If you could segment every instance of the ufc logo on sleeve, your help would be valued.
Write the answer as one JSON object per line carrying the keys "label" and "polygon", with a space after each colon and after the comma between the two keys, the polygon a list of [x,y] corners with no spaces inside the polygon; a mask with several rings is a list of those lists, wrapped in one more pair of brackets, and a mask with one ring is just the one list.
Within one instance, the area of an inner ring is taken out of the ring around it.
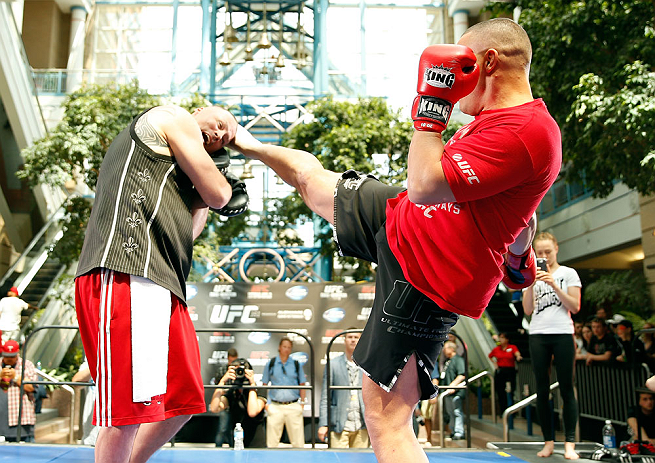
{"label": "ufc logo on sleeve", "polygon": [[480,183],[480,179],[476,176],[474,171],[468,162],[463,159],[461,154],[453,154],[453,160],[455,160],[457,164],[460,169],[467,177],[469,184],[473,184],[473,182]]}

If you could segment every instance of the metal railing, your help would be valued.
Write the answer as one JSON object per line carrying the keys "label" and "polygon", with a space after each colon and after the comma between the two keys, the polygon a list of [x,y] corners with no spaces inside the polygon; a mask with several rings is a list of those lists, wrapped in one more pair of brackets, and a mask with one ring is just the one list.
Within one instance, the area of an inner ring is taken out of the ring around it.
{"label": "metal railing", "polygon": [[[53,225],[60,225],[59,222],[62,213],[69,199],[71,199],[80,195],[76,193],[73,193],[65,198],[62,203],[55,212],[52,213],[43,226],[32,239],[21,254],[13,263],[5,273],[0,282],[0,286],[2,286],[18,267],[20,265],[26,261],[28,254],[32,251],[43,236],[50,230]],[[51,233],[54,237],[59,230],[55,228]]]}
{"label": "metal railing", "polygon": [[[460,384],[453,386],[437,386],[439,390],[458,389],[466,389],[472,382],[480,380],[483,377],[488,375],[491,380],[491,390],[494,391],[494,377],[486,370],[477,374],[470,378],[466,379]],[[439,394],[438,399],[439,428],[440,430],[440,447],[444,449],[445,443],[444,423],[443,408],[443,401],[449,394]],[[464,411],[466,418],[467,428],[466,433],[467,447],[471,447],[471,434],[470,414],[468,394],[465,394],[465,400],[466,406]],[[495,405],[494,400],[491,401],[492,414],[495,418]]]}
{"label": "metal railing", "polygon": [[[503,413],[502,417],[503,437],[505,442],[509,442],[509,417],[513,414],[530,405],[537,399],[537,394],[535,393],[516,403],[508,407]],[[559,382],[555,382],[550,385],[549,389],[551,392],[559,387]],[[577,435],[576,440],[579,440],[579,431],[575,431]]]}
{"label": "metal railing", "polygon": [[[20,442],[22,428],[21,423],[23,404],[23,396],[25,392],[24,387],[25,384],[40,385],[46,385],[54,383],[71,393],[71,407],[70,426],[69,441],[73,443],[74,430],[75,408],[75,390],[70,386],[75,385],[77,386],[92,385],[92,383],[69,382],[60,381],[37,369],[37,373],[49,381],[24,381],[25,371],[24,366],[21,370],[21,381],[19,399],[19,410],[17,428],[17,441]],[[23,345],[22,352],[22,364],[25,365],[29,343],[36,332],[47,329],[70,329],[79,330],[77,326],[52,325],[37,328],[27,337]]]}
{"label": "metal railing", "polygon": [[[261,386],[233,385],[202,385],[206,389],[232,389],[241,388],[248,389],[252,388],[259,389],[310,389],[312,398],[310,401],[312,441],[312,448],[315,448],[315,436],[316,430],[314,416],[315,418],[315,402],[314,398],[315,382],[314,366],[315,362],[314,348],[308,336],[298,331],[281,329],[254,329],[230,328],[230,332],[261,332],[286,334],[291,333],[296,334],[304,338],[307,342],[310,352],[310,385],[286,386],[265,385]],[[20,399],[19,413],[17,433],[17,440],[20,441],[21,431],[22,397],[24,393],[24,385],[27,384],[37,385],[42,384],[50,384],[54,381],[58,385],[63,387],[68,386],[74,398],[74,390],[69,386],[91,386],[95,384],[91,382],[69,382],[59,381],[50,377],[51,381],[23,381],[25,370],[23,367],[21,374]],[[79,330],[79,326],[55,325],[49,325],[36,328],[27,338],[23,346],[22,352],[23,366],[25,363],[27,350],[30,341],[35,333],[41,330],[52,329],[70,329]],[[74,429],[74,408],[72,408],[71,413],[70,434],[72,443]],[[214,332],[216,328],[200,328],[195,330],[197,333],[202,332]],[[42,376],[47,376],[43,372]],[[74,406],[74,400],[72,400]]]}
{"label": "metal railing", "polygon": [[67,391],[71,395],[69,411],[70,413],[70,426],[69,430],[68,443],[73,444],[74,442],[74,431],[75,409],[75,396],[76,396],[74,388],[73,388],[67,384],[62,384],[62,382],[44,372],[40,370],[37,370],[37,374],[46,379],[48,381],[43,381],[28,383],[29,384],[41,384],[48,385],[53,383],[61,386],[62,389]]}

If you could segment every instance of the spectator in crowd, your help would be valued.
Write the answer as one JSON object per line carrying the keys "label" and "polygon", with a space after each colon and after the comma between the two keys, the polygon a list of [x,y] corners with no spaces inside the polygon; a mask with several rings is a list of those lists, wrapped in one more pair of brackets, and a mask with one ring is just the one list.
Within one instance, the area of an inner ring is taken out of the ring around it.
{"label": "spectator in crowd", "polygon": [[583,347],[584,343],[582,335],[582,329],[584,325],[582,321],[574,321],[574,338],[576,345],[576,352],[581,348]]}
{"label": "spectator in crowd", "polygon": [[[417,419],[417,424],[425,425],[426,433],[426,446],[431,446],[432,430],[433,420],[436,418],[438,397],[436,396],[430,399],[420,401],[415,412],[414,418]],[[434,385],[438,387],[440,374],[440,368],[442,368],[446,361],[445,356],[442,351],[438,363],[434,368],[431,376],[431,380]],[[450,332],[449,334],[449,341],[451,340]],[[456,339],[453,335],[452,339]]]}
{"label": "spectator in crowd", "polygon": [[22,315],[28,313],[28,309],[36,309],[19,297],[19,290],[14,286],[9,289],[6,297],[0,298],[0,331],[2,331],[1,342],[5,342],[11,339],[20,342],[20,327]]}
{"label": "spectator in crowd", "polygon": [[[450,437],[454,440],[460,440],[465,438],[464,423],[463,402],[465,395],[465,389],[446,389],[443,393],[448,395],[444,399],[444,412],[448,414],[449,422],[452,432]],[[439,384],[443,386],[453,386],[458,385],[465,380],[465,359],[457,354],[457,345],[451,341],[444,342],[443,351],[446,361],[440,375]]]}
{"label": "spectator in crowd", "polygon": [[595,313],[595,316],[591,319],[595,318],[602,319],[606,321],[610,318],[610,315],[605,307],[598,307]]}
{"label": "spectator in crowd", "polygon": [[[303,406],[305,395],[305,389],[271,389],[269,395],[270,400],[267,408],[266,435],[267,447],[272,448],[278,447],[285,426],[292,447],[304,448],[304,429]],[[293,347],[291,339],[285,337],[280,341],[278,350],[279,356],[272,358],[265,367],[262,379],[264,385],[270,384],[276,386],[306,385],[306,381],[304,372],[299,362],[290,357]]]}
{"label": "spectator in crowd", "polygon": [[[227,408],[225,408],[218,411],[218,427],[215,439],[216,447],[222,447],[225,442],[229,447],[233,447],[233,435],[230,417],[230,413]],[[214,380],[215,384],[219,384],[228,371],[229,365],[239,357],[238,352],[235,348],[230,348],[227,352],[227,362],[218,366],[216,372]],[[213,396],[224,394],[224,390],[216,389]]]}
{"label": "spectator in crowd", "polygon": [[508,406],[508,399],[507,384],[510,385],[510,392],[513,398],[516,386],[516,361],[521,361],[522,357],[518,348],[514,345],[510,344],[506,333],[499,333],[499,345],[494,348],[489,354],[489,358],[493,361],[496,369],[495,378],[495,391],[498,397],[499,411],[501,415]]}
{"label": "spectator in crowd", "polygon": [[565,459],[579,459],[575,449],[575,430],[578,418],[578,410],[573,381],[576,346],[574,339],[574,328],[571,316],[579,312],[581,295],[581,281],[576,271],[572,268],[560,265],[557,260],[558,246],[557,239],[552,234],[543,232],[536,236],[533,243],[537,258],[546,258],[547,270],[537,269],[535,283],[524,290],[523,305],[524,313],[531,318],[529,328],[529,346],[537,388],[537,410],[544,438],[544,448],[536,454],[541,457],[549,457],[554,451],[554,434],[551,423],[551,414],[549,403],[550,367],[553,360],[556,368],[559,389],[563,400],[563,416],[565,440]]}
{"label": "spectator in crowd", "polygon": [[[86,391],[86,395],[83,408],[82,439],[82,444],[94,446],[96,442],[99,431],[99,427],[93,425],[93,418],[96,395],[97,395],[97,389],[95,385],[87,387]],[[85,356],[84,361],[71,380],[74,382],[93,382],[88,362]]]}
{"label": "spectator in crowd", "polygon": [[[18,418],[20,403],[20,396],[21,376],[23,368],[22,360],[19,355],[19,344],[14,340],[8,340],[2,346],[2,369],[0,373],[0,435],[4,436],[6,441],[17,442]],[[27,442],[34,442],[34,426],[36,422],[36,417],[33,400],[33,393],[35,389],[32,384],[25,384],[22,400],[21,433],[21,440]],[[27,359],[24,366],[25,370],[24,381],[37,381],[37,375],[35,365]]]}
{"label": "spectator in crowd", "polygon": [[[458,356],[464,357],[465,348],[459,341],[459,340],[456,336],[456,329],[452,329],[448,334],[448,338],[447,340],[456,344],[457,348],[456,352]],[[438,369],[436,366],[434,370],[438,376],[439,371],[443,371],[443,366],[447,359],[444,355],[440,355],[438,361]]]}
{"label": "spectator in crowd", "polygon": [[606,320],[606,322],[610,332],[615,335],[616,335],[617,328],[619,323],[626,319],[625,318],[624,316],[620,314],[616,314],[611,317],[611,318]]}
{"label": "spectator in crowd", "polygon": [[[332,448],[365,448],[369,446],[369,439],[364,420],[364,406],[361,389],[355,389],[331,390],[329,404],[331,417],[329,442]],[[344,354],[330,360],[330,386],[353,386],[362,388],[362,371],[354,362],[352,356],[356,346],[361,336],[360,332],[351,332],[344,335]],[[323,374],[323,384],[321,394],[318,435],[320,440],[325,441],[328,433],[328,424],[327,367]],[[353,327],[347,330],[357,329]]]}
{"label": "spectator in crowd", "polygon": [[[651,370],[653,370],[653,366],[655,365],[655,343],[653,342],[655,333],[651,332],[643,332],[640,336],[644,344],[645,352]],[[642,325],[642,330],[649,330],[654,328],[654,324],[647,322]]]}
{"label": "spectator in crowd", "polygon": [[593,334],[590,324],[584,324],[581,331],[582,335],[582,346],[576,349],[576,360],[586,360],[586,356],[588,352],[588,346]]}
{"label": "spectator in crowd", "polygon": [[629,427],[629,431],[634,438],[639,441],[647,441],[655,445],[655,419],[654,406],[655,402],[653,392],[648,389],[640,388],[637,391],[639,398],[637,405],[628,409],[628,415],[627,422]]}
{"label": "spectator in crowd", "polygon": [[607,325],[603,319],[595,318],[591,324],[593,335],[589,343],[587,350],[588,352],[585,358],[587,365],[590,365],[594,362],[610,362],[615,360],[617,356],[621,354],[621,349],[615,336],[609,330]]}
{"label": "spectator in crowd", "polygon": [[615,358],[619,362],[623,362],[634,367],[640,367],[646,360],[645,348],[643,342],[633,333],[633,325],[630,320],[624,319],[617,324],[616,333],[622,352]]}
{"label": "spectator in crowd", "polygon": [[[264,392],[259,392],[254,388],[215,389],[210,404],[210,411],[219,414],[223,412],[229,413],[231,425],[228,432],[232,432],[237,423],[241,423],[244,435],[244,448],[262,448],[266,446],[266,439],[263,424],[267,400]],[[252,366],[247,360],[238,358],[230,362],[225,373],[218,383],[220,385],[245,385],[256,386]]]}

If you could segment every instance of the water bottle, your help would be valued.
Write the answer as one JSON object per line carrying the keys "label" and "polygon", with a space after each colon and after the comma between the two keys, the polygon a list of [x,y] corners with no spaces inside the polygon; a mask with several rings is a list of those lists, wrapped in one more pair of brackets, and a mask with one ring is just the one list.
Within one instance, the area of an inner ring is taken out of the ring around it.
{"label": "water bottle", "polygon": [[611,420],[606,420],[604,426],[602,430],[603,440],[603,444],[606,449],[610,450],[614,450],[617,448],[616,441],[616,434],[612,424]]}
{"label": "water bottle", "polygon": [[236,425],[234,429],[234,450],[243,450],[244,448],[244,432],[241,423],[236,423]]}

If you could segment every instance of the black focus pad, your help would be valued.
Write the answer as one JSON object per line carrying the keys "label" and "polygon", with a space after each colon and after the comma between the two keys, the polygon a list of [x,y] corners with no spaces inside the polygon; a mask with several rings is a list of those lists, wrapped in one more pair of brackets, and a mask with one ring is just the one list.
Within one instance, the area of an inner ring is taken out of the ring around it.
{"label": "black focus pad", "polygon": [[225,148],[220,148],[220,149],[210,154],[210,155],[219,171],[225,175],[230,164],[230,156]]}
{"label": "black focus pad", "polygon": [[224,174],[226,179],[232,188],[232,196],[229,202],[222,208],[218,209],[210,208],[210,210],[227,217],[233,217],[246,211],[249,203],[249,196],[247,192],[245,183],[232,173],[228,172]]}

